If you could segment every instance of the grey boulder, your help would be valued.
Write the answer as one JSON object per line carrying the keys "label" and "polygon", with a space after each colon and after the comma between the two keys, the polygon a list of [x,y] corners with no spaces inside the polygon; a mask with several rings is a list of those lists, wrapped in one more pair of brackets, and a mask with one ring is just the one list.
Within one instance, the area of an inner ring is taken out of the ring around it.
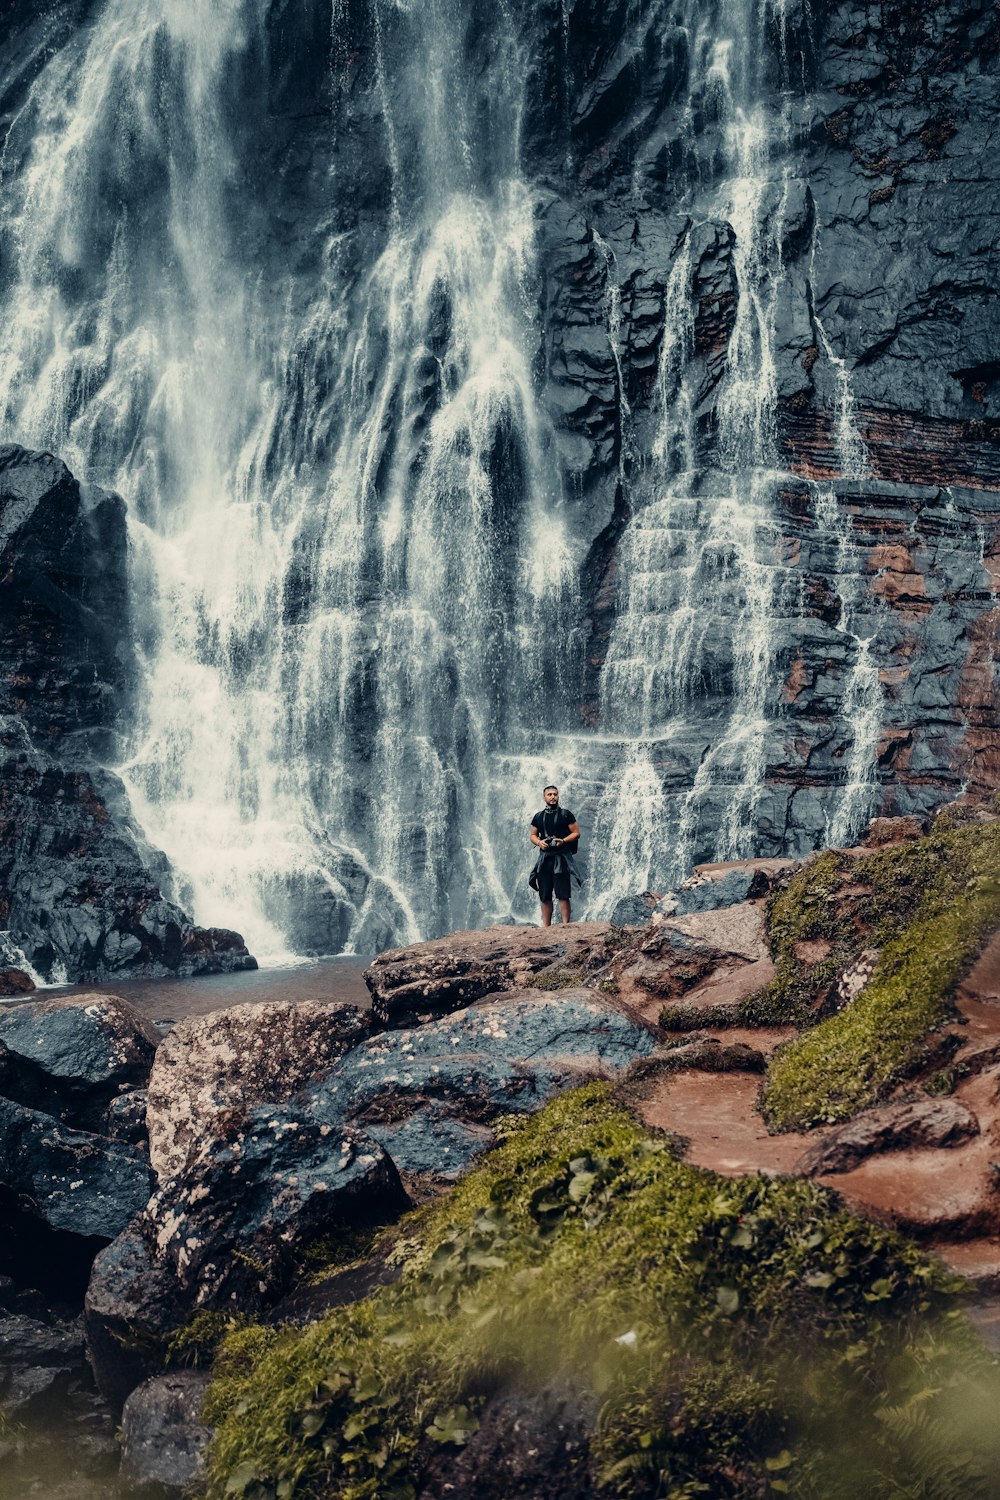
{"label": "grey boulder", "polygon": [[125,1402],[121,1423],[122,1456],[121,1461],[121,1480],[128,1494],[136,1500],[160,1500],[163,1496],[182,1495],[191,1491],[203,1476],[205,1453],[212,1432],[200,1421],[200,1412],[210,1376],[204,1373],[188,1371],[152,1378],[133,1391]]}
{"label": "grey boulder", "polygon": [[94,994],[47,1000],[33,1000],[0,1009],[0,1095],[55,1116],[72,1125],[92,1130],[101,1130],[109,1106],[118,1095],[146,1083],[160,1035],[131,1004],[115,996]]}

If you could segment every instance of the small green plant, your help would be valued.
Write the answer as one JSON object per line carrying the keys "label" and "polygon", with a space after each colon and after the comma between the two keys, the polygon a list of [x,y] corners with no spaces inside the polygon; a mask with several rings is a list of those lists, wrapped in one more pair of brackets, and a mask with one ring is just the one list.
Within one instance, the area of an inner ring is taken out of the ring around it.
{"label": "small green plant", "polygon": [[166,1342],[164,1363],[169,1367],[185,1367],[200,1368],[210,1366],[220,1345],[227,1336],[250,1325],[250,1320],[242,1315],[231,1315],[216,1311],[202,1310],[174,1332]]}

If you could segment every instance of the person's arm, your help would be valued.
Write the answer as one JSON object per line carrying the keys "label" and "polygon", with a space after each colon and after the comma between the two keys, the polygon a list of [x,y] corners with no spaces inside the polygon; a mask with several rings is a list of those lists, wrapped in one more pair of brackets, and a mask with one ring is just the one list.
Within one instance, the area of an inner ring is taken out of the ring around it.
{"label": "person's arm", "polygon": [[533,821],[530,826],[530,840],[532,844],[541,849],[546,846],[540,836],[539,831]]}
{"label": "person's arm", "polygon": [[574,844],[579,840],[580,834],[580,827],[575,821],[570,824],[568,833],[564,837],[559,840],[559,846]]}

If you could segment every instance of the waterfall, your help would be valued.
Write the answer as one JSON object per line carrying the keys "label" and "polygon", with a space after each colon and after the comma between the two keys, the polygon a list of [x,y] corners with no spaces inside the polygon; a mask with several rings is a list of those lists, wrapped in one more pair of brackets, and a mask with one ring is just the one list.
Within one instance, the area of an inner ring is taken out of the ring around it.
{"label": "waterfall", "polygon": [[[135,593],[143,602],[144,699],[122,772],[143,828],[180,871],[181,893],[201,919],[236,926],[265,958],[293,949],[365,948],[507,913],[523,858],[510,829],[533,811],[507,753],[522,724],[557,728],[572,674],[578,558],[566,533],[561,476],[536,393],[535,196],[518,169],[524,40],[501,5],[487,81],[492,120],[477,120],[483,101],[462,72],[462,8],[449,0],[414,7],[373,0],[370,16],[392,206],[382,245],[370,266],[359,266],[345,233],[326,236],[322,279],[303,308],[290,278],[273,289],[246,271],[231,208],[242,166],[227,84],[235,67],[267,50],[265,0],[234,0],[209,12],[190,0],[109,0],[91,33],[45,70],[22,128],[34,133],[17,189],[17,324],[5,337],[4,427],[26,441],[56,446],[72,462],[118,487],[129,499]],[[137,231],[126,180],[141,169],[159,217]],[[95,201],[110,170],[126,200],[117,224]],[[58,287],[71,268],[84,274],[91,300],[71,301]],[[344,9],[333,14],[333,52],[351,48]]]}
{"label": "waterfall", "polygon": [[[641,860],[647,881],[663,889],[686,873],[695,856],[741,857],[754,852],[757,814],[764,782],[775,675],[775,620],[792,583],[781,563],[780,527],[771,501],[778,482],[774,318],[783,273],[781,253],[786,185],[784,121],[767,118],[757,66],[764,27],[775,24],[783,37],[783,12],[729,0],[719,8],[714,29],[696,25],[694,8],[685,33],[693,39],[686,118],[690,121],[707,110],[715,121],[722,179],[713,208],[730,235],[734,310],[719,387],[712,457],[716,468],[708,468],[696,420],[695,263],[689,231],[667,277],[657,388],[659,424],[648,469],[638,476],[632,495],[634,514],[622,540],[618,610],[602,679],[601,723],[625,730],[616,796],[604,816],[601,828],[639,822],[634,796],[648,796],[660,766],[658,855]],[[602,910],[635,887],[635,868],[612,840]],[[686,784],[664,809],[662,786],[677,759],[688,768]],[[692,196],[701,190],[700,140],[691,136]],[[711,810],[711,845],[701,818]],[[707,706],[713,729],[705,736]]]}
{"label": "waterfall", "polygon": [[[792,146],[788,102],[802,86],[781,4],[748,0],[649,8],[649,25],[676,31],[682,96],[676,111],[675,247],[662,267],[662,325],[651,393],[630,388],[629,240],[596,209],[583,237],[601,300],[593,346],[613,385],[614,452],[603,478],[569,475],[551,380],[550,275],[538,226],[565,182],[586,180],[571,143],[576,5],[502,0],[487,13],[465,0],[304,0],[293,15],[268,0],[105,0],[39,72],[11,129],[0,165],[4,276],[0,330],[1,435],[56,450],[78,471],[126,497],[142,689],[117,765],[145,834],[170,857],[178,898],[203,923],[237,927],[260,958],[373,948],[531,911],[525,829],[546,781],[557,781],[586,822],[591,914],[639,887],[669,885],[700,855],[747,855],[757,850],[771,742],[779,731],[779,621],[798,607],[775,498],[780,483],[774,326],[786,285],[783,249]],[[579,518],[604,503],[620,517],[610,639],[596,669],[589,662],[584,574],[595,527]],[[870,792],[874,664],[860,637],[843,710],[853,726],[844,817],[853,826]],[[695,348],[705,247],[727,268],[724,347]],[[556,117],[553,173],[527,163],[542,120]],[[850,431],[849,379],[813,313],[839,393],[843,432]],[[281,184],[259,182],[259,153],[281,138]],[[549,44],[561,77],[554,92],[536,60]],[[582,712],[589,670],[597,672],[593,711]]]}

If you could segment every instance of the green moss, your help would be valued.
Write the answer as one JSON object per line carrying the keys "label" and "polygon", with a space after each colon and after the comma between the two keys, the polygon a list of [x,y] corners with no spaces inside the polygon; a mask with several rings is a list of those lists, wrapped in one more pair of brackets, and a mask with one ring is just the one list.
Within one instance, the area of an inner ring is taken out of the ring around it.
{"label": "green moss", "polygon": [[[802,1128],[848,1117],[876,1101],[925,1058],[927,1035],[949,1017],[951,992],[975,959],[988,935],[1000,924],[1000,822],[947,831],[857,860],[849,872],[856,895],[838,903],[831,892],[829,916],[812,921],[813,929],[838,935],[837,966],[867,946],[882,950],[870,983],[853,1002],[776,1053],[770,1064],[763,1105],[769,1124],[778,1129]],[[787,954],[787,940],[780,931],[775,939],[779,976]]]}
{"label": "green moss", "polygon": [[164,1355],[164,1366],[169,1367],[204,1367],[211,1364],[221,1344],[227,1336],[246,1327],[250,1320],[241,1316],[232,1316],[221,1312],[203,1310],[194,1315],[189,1322],[177,1329],[167,1340]]}
{"label": "green moss", "polygon": [[[958,1284],[890,1232],[837,1211],[832,1196],[808,1182],[751,1178],[727,1182],[683,1163],[615,1103],[607,1085],[595,1085],[563,1096],[530,1120],[509,1123],[502,1143],[442,1200],[415,1212],[398,1226],[403,1278],[359,1304],[335,1310],[307,1329],[236,1331],[223,1343],[205,1413],[218,1428],[210,1456],[210,1495],[272,1500],[282,1496],[383,1500],[418,1494],[427,1452],[469,1440],[485,1402],[502,1390],[532,1391],[564,1379],[592,1394],[599,1409],[590,1440],[591,1459],[603,1493],[635,1497],[774,1492],[786,1487],[804,1497],[900,1496],[908,1475],[903,1443],[882,1424],[877,1408],[906,1404],[918,1369],[932,1405],[955,1382],[993,1380],[994,1369],[952,1304]],[[850,1459],[871,1449],[873,1482],[859,1487]]]}
{"label": "green moss", "polygon": [[528,979],[527,986],[546,991],[555,991],[560,989],[580,986],[583,982],[583,976],[580,971],[551,968],[546,968]]}

